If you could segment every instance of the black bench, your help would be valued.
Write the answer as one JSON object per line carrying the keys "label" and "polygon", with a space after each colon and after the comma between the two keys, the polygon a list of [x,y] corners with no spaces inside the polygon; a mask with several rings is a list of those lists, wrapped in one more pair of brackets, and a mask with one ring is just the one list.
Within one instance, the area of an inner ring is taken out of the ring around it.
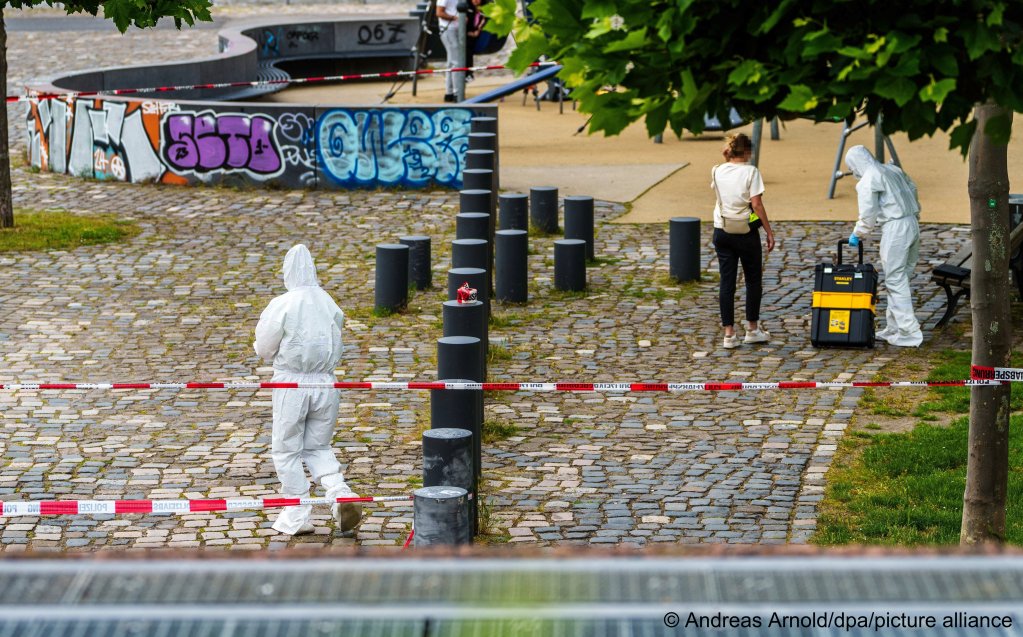
{"label": "black bench", "polygon": [[[945,291],[947,298],[945,312],[935,327],[943,327],[953,317],[962,298],[970,298],[970,278],[972,267],[972,242],[966,244],[962,249],[944,263],[934,268],[931,279]],[[1023,264],[1019,263],[1020,259],[1011,259],[1010,268],[1012,272],[1021,296],[1023,298]],[[1013,229],[1010,235],[1010,256],[1018,250],[1023,242],[1023,223]]]}

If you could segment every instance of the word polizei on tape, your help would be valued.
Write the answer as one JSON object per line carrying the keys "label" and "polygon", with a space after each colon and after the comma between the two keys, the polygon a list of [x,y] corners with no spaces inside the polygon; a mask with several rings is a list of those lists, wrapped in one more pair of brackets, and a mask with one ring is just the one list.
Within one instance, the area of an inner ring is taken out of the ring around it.
{"label": "word polizei on tape", "polygon": [[365,503],[411,501],[412,495],[397,496],[333,498],[320,497],[302,498],[265,498],[261,499],[243,498],[176,500],[79,500],[0,502],[0,515],[7,516],[84,515],[107,514],[182,514],[202,512],[257,510],[306,505],[328,505],[336,503]]}
{"label": "word polizei on tape", "polygon": [[1023,368],[1006,368],[981,366],[973,365],[971,368],[971,379],[980,381],[1023,382]]}

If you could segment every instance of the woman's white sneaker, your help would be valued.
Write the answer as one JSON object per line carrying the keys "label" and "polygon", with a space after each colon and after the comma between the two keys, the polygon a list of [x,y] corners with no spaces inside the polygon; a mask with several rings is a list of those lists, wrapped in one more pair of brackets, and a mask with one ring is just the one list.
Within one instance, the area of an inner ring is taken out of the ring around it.
{"label": "woman's white sneaker", "polygon": [[726,335],[723,341],[723,347],[726,349],[733,349],[739,347],[738,337],[735,335],[730,336]]}
{"label": "woman's white sneaker", "polygon": [[768,342],[770,337],[769,333],[758,328],[758,329],[746,332],[743,342],[747,344],[762,343]]}

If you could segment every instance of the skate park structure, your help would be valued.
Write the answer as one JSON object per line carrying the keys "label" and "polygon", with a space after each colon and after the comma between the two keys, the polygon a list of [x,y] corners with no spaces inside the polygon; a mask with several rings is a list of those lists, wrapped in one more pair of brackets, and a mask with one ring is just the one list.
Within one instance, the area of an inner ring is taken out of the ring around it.
{"label": "skate park structure", "polygon": [[[101,95],[32,100],[26,113],[28,160],[36,169],[97,179],[178,184],[200,183],[295,188],[407,187],[460,187],[471,116],[496,114],[495,106],[413,105],[371,107],[366,105],[269,103],[250,101],[286,87],[289,78],[412,70],[416,60],[421,26],[419,18],[388,15],[288,22],[277,20],[226,28],[219,33],[219,54],[213,57],[145,66],[112,67],[68,74],[28,85],[28,93],[46,95],[96,91]],[[273,79],[279,83],[236,88],[201,88],[121,96],[102,96],[104,90],[195,85]]]}

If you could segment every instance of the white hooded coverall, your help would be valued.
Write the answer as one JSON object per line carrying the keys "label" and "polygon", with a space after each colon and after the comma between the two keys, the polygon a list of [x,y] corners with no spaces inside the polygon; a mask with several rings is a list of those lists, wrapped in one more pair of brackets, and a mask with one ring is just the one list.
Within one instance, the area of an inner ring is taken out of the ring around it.
{"label": "white hooded coverall", "polygon": [[[256,326],[254,348],[257,355],[273,363],[273,382],[336,383],[335,368],[342,355],[341,333],[344,315],[332,298],[319,286],[313,261],[307,247],[299,243],[289,250],[284,260],[283,277],[288,292],[273,299],[262,313]],[[346,497],[350,490],[344,480],[339,463],[332,449],[332,440],[339,407],[339,392],[332,388],[318,389],[274,389],[272,394],[273,418],[271,455],[282,487],[282,496],[292,498],[309,497],[309,484],[302,463],[308,467],[314,481],[321,481],[328,498]],[[272,527],[280,533],[295,534],[309,521],[311,505],[284,507]]]}
{"label": "white hooded coverall", "polygon": [[916,185],[898,166],[879,163],[865,147],[859,145],[851,148],[845,156],[846,163],[858,180],[857,187],[859,219],[852,233],[861,239],[870,233],[876,225],[881,226],[880,256],[887,292],[886,326],[876,336],[893,345],[914,347],[922,344],[923,336],[914,312],[909,281],[918,259],[919,251],[919,204]]}

